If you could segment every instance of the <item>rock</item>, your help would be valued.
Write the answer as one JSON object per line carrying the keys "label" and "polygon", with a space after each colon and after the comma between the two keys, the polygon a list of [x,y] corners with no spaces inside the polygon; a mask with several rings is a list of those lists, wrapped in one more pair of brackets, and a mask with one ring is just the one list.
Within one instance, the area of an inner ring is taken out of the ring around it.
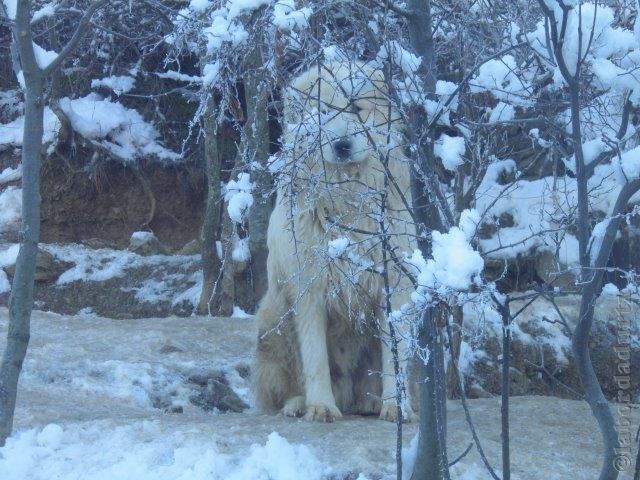
{"label": "rock", "polygon": [[166,354],[175,353],[180,353],[185,351],[181,348],[176,346],[169,343],[165,343],[160,349],[160,353]]}
{"label": "rock", "polygon": [[[35,282],[50,283],[56,281],[61,274],[72,266],[72,263],[61,261],[48,252],[38,247],[38,250],[36,260]],[[4,268],[9,277],[13,277],[15,273],[15,264],[8,266]]]}
{"label": "rock", "polygon": [[222,372],[212,372],[208,374],[196,374],[188,378],[188,381],[199,386],[199,392],[191,396],[189,399],[192,404],[201,408],[206,411],[210,411],[216,408],[222,412],[230,411],[239,413],[248,408],[247,404],[241,400],[239,396],[230,387],[226,378]]}
{"label": "rock", "polygon": [[537,275],[544,283],[565,289],[575,288],[576,282],[576,278],[571,272],[566,270],[566,266],[557,262],[552,252],[545,251],[543,252],[539,252],[535,257],[535,270]]}
{"label": "rock", "polygon": [[161,254],[166,255],[169,253],[167,249],[152,232],[140,231],[132,233],[129,246],[129,250],[140,255],[144,255],[144,256]]}
{"label": "rock", "polygon": [[[511,344],[510,369],[510,391],[512,395],[551,395],[577,399],[582,397],[582,388],[574,360],[569,336],[557,313],[551,304],[543,300],[538,300],[521,312],[517,319]],[[634,322],[640,312],[640,307],[623,296],[613,297],[599,297],[596,303],[594,322],[590,337],[590,353],[594,369],[606,398],[615,402],[621,384],[634,403],[640,399],[640,371],[632,367],[640,364],[640,349],[633,346],[640,336],[640,330]],[[477,321],[470,312],[466,312],[464,338],[472,351],[485,352],[478,355],[467,373],[466,384],[475,384],[484,391],[494,395],[501,394],[501,367],[502,351],[500,334],[485,323],[479,332]],[[572,330],[578,315],[579,297],[574,295],[556,299],[557,305],[568,325]],[[629,374],[620,376],[626,360],[631,367]],[[522,302],[514,302],[511,306],[512,312],[520,309]],[[625,349],[624,339],[631,345]]]}
{"label": "rock", "polygon": [[116,247],[116,245],[112,243],[102,239],[98,238],[91,238],[83,241],[81,243],[93,249],[112,249]]}
{"label": "rock", "polygon": [[469,399],[487,398],[491,398],[494,396],[485,390],[478,384],[473,384],[466,389],[466,394]]}
{"label": "rock", "polygon": [[178,405],[172,405],[167,407],[162,411],[166,414],[182,414],[184,410],[182,406]]}

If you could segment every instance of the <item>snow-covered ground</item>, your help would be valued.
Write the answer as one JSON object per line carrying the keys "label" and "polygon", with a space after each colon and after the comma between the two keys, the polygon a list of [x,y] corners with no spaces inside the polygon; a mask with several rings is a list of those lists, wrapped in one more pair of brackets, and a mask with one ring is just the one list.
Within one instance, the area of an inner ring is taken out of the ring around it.
{"label": "snow-covered ground", "polygon": [[[247,380],[241,374],[250,363],[254,346],[255,324],[252,318],[158,318],[138,320],[116,320],[88,315],[70,317],[34,311],[30,346],[19,391],[14,434],[0,451],[0,479],[171,480],[176,479],[287,480],[333,478],[372,479],[393,479],[395,426],[374,418],[349,417],[332,424],[321,424],[257,413],[252,408],[242,413],[207,412],[188,401],[195,387],[187,378],[214,370],[224,371],[232,389],[250,404]],[[596,478],[600,459],[598,430],[585,403],[548,397],[516,397],[512,399],[511,435],[513,478],[519,480]],[[470,400],[471,410],[487,455],[496,469],[500,463],[499,401],[495,399]],[[448,403],[449,451],[453,459],[472,442],[459,403]],[[472,452],[453,468],[457,480],[489,479],[476,452]],[[0,307],[0,349],[4,348],[8,312]],[[405,443],[408,447],[418,427],[414,424],[405,426]],[[182,407],[182,413],[165,413],[167,406]],[[633,410],[634,425],[638,425],[638,410]]]}

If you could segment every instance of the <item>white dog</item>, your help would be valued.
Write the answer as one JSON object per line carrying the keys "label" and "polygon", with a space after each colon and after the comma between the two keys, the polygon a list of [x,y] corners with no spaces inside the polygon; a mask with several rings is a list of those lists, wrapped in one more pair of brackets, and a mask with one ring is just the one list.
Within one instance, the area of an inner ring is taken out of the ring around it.
{"label": "white dog", "polygon": [[[383,74],[363,64],[334,63],[313,68],[294,80],[285,97],[284,172],[279,184],[276,203],[268,228],[268,290],[258,310],[259,339],[253,374],[254,391],[259,405],[270,410],[281,409],[284,414],[292,416],[304,415],[307,420],[332,421],[345,413],[374,414],[391,421],[397,420],[396,385],[386,315],[388,308],[397,312],[409,301],[410,283],[399,267],[403,254],[413,251],[416,231],[407,208],[411,203],[409,167],[401,149],[401,125],[388,100]],[[408,404],[403,406],[406,420],[413,415]],[[401,352],[401,369],[406,367],[405,354]]]}

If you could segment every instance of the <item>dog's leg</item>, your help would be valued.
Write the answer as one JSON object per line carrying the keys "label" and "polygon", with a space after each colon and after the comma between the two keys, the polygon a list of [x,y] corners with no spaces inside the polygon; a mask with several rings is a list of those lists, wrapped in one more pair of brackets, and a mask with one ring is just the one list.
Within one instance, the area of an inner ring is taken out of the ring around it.
{"label": "dog's leg", "polygon": [[258,406],[265,410],[276,410],[282,408],[286,401],[301,393],[297,372],[296,344],[290,318],[287,318],[287,303],[284,297],[274,289],[270,288],[261,303],[256,316],[259,330],[256,355],[252,371],[252,387]]}
{"label": "dog's leg", "polygon": [[336,405],[334,396],[332,391],[327,344],[327,314],[325,305],[321,302],[325,297],[321,295],[306,295],[301,300],[295,319],[296,331],[300,350],[306,405],[305,420],[330,422],[342,416]]}

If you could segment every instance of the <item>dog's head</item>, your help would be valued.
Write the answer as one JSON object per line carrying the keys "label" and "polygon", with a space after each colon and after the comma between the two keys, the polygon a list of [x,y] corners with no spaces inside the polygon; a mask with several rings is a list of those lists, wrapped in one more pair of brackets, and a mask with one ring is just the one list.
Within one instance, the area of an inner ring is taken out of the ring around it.
{"label": "dog's head", "polygon": [[323,162],[338,167],[354,168],[371,158],[379,158],[391,148],[398,148],[400,126],[398,116],[391,107],[383,73],[363,63],[334,63],[321,64],[312,68],[295,79],[292,83],[285,98],[286,138],[297,154],[309,161]]}

